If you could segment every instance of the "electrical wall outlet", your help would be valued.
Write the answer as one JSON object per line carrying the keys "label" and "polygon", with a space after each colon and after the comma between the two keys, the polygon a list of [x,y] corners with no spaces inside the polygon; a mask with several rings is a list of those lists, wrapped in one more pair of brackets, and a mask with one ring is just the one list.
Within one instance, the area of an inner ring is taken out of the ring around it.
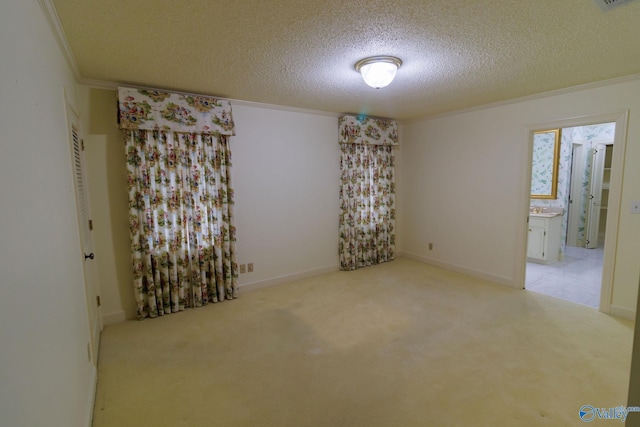
{"label": "electrical wall outlet", "polygon": [[241,264],[240,267],[240,273],[242,274],[246,273],[246,266],[245,264]]}
{"label": "electrical wall outlet", "polygon": [[248,272],[251,273],[255,270],[254,269],[253,263],[248,263],[247,268]]}

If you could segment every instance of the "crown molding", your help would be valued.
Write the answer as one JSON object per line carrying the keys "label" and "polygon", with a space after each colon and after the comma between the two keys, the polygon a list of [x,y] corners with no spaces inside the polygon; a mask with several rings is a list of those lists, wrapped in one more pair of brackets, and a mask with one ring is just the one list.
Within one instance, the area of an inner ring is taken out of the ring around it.
{"label": "crown molding", "polygon": [[640,80],[640,73],[639,73],[584,84],[525,96],[506,100],[493,103],[485,104],[435,115],[429,115],[422,118],[413,119],[398,122],[402,124],[413,124],[435,119],[448,117],[486,109],[493,108],[530,101],[547,98],[560,95],[573,93],[586,90],[599,88],[632,81]]}
{"label": "crown molding", "polygon": [[72,51],[69,45],[65,34],[59,19],[56,9],[51,0],[37,0],[54,36],[68,64],[72,70],[77,80],[80,80],[80,71]]}
{"label": "crown molding", "polygon": [[[111,90],[117,90],[118,86],[123,86],[139,88],[143,88],[144,87],[139,87],[132,85],[124,84],[119,84],[115,82],[106,81],[90,79],[84,78],[82,77],[77,79],[78,84],[92,88]],[[145,87],[144,89],[150,89]]]}
{"label": "crown molding", "polygon": [[293,107],[282,105],[263,103],[243,100],[229,99],[233,104],[257,108],[263,108],[273,110],[277,110],[305,114],[319,115],[321,116],[338,117],[342,114],[338,114],[338,113],[320,110],[306,109],[305,108]]}
{"label": "crown molding", "polygon": [[80,78],[77,80],[78,84],[97,89],[116,90],[121,86],[137,89],[154,90],[165,90],[184,95],[207,96],[228,100],[232,105],[237,105],[250,107],[299,113],[335,117],[337,118],[340,114],[326,111],[300,108],[281,105],[264,103],[234,99],[210,94],[187,92],[165,87],[152,87],[121,82],[120,83]]}
{"label": "crown molding", "polygon": [[[566,94],[633,81],[640,80],[640,73],[569,87],[511,99],[448,112],[435,115],[429,115],[420,118],[408,120],[397,120],[399,125],[409,125],[439,118],[443,118],[476,111],[541,99]],[[125,86],[139,89],[158,90],[165,90],[187,95],[202,95],[215,97],[228,100],[233,104],[251,107],[285,111],[299,113],[338,117],[343,114],[354,114],[352,113],[338,113],[319,110],[306,109],[281,105],[234,99],[207,94],[186,92],[172,89],[137,85],[79,78],[78,83],[89,87],[110,90],[117,90],[118,86]]]}

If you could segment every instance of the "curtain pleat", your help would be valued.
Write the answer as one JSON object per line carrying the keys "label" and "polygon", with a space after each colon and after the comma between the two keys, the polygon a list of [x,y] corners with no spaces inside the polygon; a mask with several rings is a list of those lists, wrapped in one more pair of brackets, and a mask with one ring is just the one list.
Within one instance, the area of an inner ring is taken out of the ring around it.
{"label": "curtain pleat", "polygon": [[230,175],[231,157],[227,135],[182,133],[156,130],[124,130],[127,154],[130,220],[135,293],[139,318],[154,317],[183,310],[187,307],[199,307],[205,304],[234,298],[238,296],[235,233],[233,225],[233,194]]}

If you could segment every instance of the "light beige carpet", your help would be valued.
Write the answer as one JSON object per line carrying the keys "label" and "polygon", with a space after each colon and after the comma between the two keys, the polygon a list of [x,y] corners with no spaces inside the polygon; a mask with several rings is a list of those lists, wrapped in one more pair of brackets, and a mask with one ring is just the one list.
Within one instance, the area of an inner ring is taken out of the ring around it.
{"label": "light beige carpet", "polygon": [[[584,404],[608,408],[626,404],[632,337],[632,322],[605,315],[592,308],[525,291],[514,290],[405,259],[350,272],[337,272],[261,290],[241,293],[240,299],[150,320],[127,322],[106,327],[102,335],[93,427],[116,426],[583,426],[577,411]],[[620,421],[596,421],[588,425],[623,425]]]}

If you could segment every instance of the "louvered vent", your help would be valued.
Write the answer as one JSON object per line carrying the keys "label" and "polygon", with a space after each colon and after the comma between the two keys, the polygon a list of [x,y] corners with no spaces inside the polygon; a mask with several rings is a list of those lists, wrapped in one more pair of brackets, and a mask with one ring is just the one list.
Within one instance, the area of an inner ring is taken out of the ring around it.
{"label": "louvered vent", "polygon": [[76,126],[72,123],[71,127],[73,156],[76,185],[78,201],[78,209],[80,217],[81,231],[81,236],[85,245],[88,240],[90,235],[89,217],[88,212],[87,193],[84,180],[84,175],[82,157],[82,146],[83,142],[80,138],[79,132]]}
{"label": "louvered vent", "polygon": [[607,11],[612,9],[624,3],[631,1],[632,0],[594,0],[603,11]]}

